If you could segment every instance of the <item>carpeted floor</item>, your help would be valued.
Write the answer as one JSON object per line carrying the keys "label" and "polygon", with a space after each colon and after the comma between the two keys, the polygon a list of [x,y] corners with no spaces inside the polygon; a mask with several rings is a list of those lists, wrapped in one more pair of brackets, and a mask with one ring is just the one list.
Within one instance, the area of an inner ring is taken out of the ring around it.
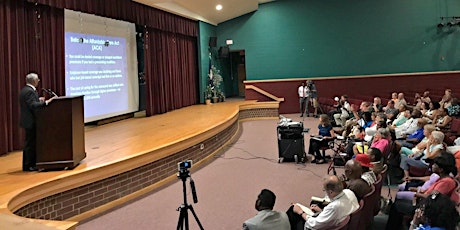
{"label": "carpeted floor", "polygon": [[[327,164],[318,165],[309,163],[305,164],[296,164],[292,162],[278,163],[277,120],[247,121],[241,123],[242,133],[238,140],[228,146],[225,146],[224,151],[211,162],[203,167],[190,173],[195,183],[199,203],[193,203],[189,182],[187,181],[187,195],[188,203],[192,205],[204,229],[222,230],[240,229],[244,220],[253,216],[258,212],[253,208],[256,198],[261,189],[267,188],[273,191],[277,196],[275,209],[284,211],[288,209],[293,202],[308,204],[311,196],[323,196],[321,181],[327,172]],[[176,182],[112,211],[94,218],[78,226],[76,230],[121,229],[176,229],[179,217],[179,212],[175,210],[183,203],[183,189],[182,182],[179,178]],[[304,127],[311,128],[310,134],[317,133],[317,118],[299,118],[297,114],[285,115],[295,121],[304,121]],[[379,215],[375,218],[374,229],[383,229],[387,216]],[[190,229],[199,229],[193,215],[189,212]],[[309,137],[305,134],[305,148],[308,149]],[[336,173],[342,174],[343,170],[339,168]]]}

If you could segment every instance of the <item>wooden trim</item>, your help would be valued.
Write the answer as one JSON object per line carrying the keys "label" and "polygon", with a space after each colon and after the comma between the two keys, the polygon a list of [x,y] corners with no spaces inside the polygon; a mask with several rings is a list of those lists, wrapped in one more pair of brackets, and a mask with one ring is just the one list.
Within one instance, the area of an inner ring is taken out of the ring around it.
{"label": "wooden trim", "polygon": [[284,101],[284,98],[280,98],[275,96],[275,95],[268,93],[268,92],[257,87],[252,85],[245,85],[245,89],[251,89],[270,98],[276,101],[280,102]]}

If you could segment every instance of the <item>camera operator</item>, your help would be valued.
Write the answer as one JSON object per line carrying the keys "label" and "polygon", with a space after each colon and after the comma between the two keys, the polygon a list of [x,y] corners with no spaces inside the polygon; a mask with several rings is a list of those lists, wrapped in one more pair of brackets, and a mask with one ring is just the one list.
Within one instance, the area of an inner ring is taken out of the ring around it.
{"label": "camera operator", "polygon": [[309,106],[310,104],[313,106],[314,110],[313,116],[316,117],[318,117],[317,112],[319,105],[317,98],[317,92],[316,87],[312,80],[308,80],[307,82],[306,89],[306,97],[307,99],[305,109],[307,117],[309,116]]}

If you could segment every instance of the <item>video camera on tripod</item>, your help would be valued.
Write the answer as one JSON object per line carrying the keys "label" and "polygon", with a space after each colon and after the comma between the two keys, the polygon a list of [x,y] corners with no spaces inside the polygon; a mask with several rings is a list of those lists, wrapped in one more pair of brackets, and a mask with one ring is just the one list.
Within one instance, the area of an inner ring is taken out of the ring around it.
{"label": "video camera on tripod", "polygon": [[187,204],[186,181],[190,176],[190,185],[193,199],[194,203],[198,202],[195,186],[193,179],[191,178],[189,169],[191,168],[193,164],[192,160],[186,160],[178,163],[178,172],[177,176],[182,180],[183,186],[183,197],[184,201],[182,205],[176,210],[180,212],[177,228],[177,230],[189,230],[188,211],[189,210],[191,211],[195,219],[201,230],[204,229],[203,228],[191,204]]}

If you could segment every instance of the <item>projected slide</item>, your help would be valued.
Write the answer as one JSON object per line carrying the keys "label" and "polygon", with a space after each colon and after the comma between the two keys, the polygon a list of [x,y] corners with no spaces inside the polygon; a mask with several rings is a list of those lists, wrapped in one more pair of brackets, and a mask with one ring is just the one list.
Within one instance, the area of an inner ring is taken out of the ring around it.
{"label": "projected slide", "polygon": [[[84,95],[85,105],[85,117],[89,117],[122,110],[126,110],[128,105],[127,98],[127,71],[125,39],[91,35],[90,36],[81,34],[67,32],[65,38],[66,85],[66,95]],[[105,109],[104,105],[111,105]],[[89,108],[95,108],[90,110]]]}
{"label": "projected slide", "polygon": [[66,96],[84,95],[84,109],[85,123],[137,111],[138,107],[138,86],[136,53],[135,30],[134,24],[73,11],[65,10],[65,27],[65,80]]}

